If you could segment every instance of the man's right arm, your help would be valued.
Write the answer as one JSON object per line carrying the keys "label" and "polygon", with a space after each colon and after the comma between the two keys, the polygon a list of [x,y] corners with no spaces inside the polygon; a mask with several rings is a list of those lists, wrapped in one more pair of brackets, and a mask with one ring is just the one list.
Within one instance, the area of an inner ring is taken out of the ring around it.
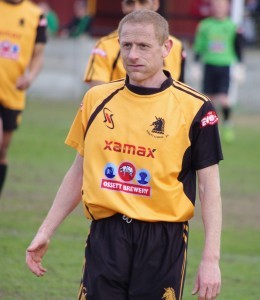
{"label": "man's right arm", "polygon": [[219,265],[220,255],[221,234],[222,222],[222,208],[220,190],[220,186],[219,169],[218,164],[216,164],[205,168],[198,170],[198,183],[199,195],[201,203],[201,207],[202,217],[204,225],[205,237],[204,247],[201,262],[199,267],[195,284],[193,291],[193,295],[197,294],[199,300],[206,299],[215,299],[220,292],[221,288],[221,274]]}
{"label": "man's right arm", "polygon": [[36,235],[30,245],[27,249],[26,254],[26,262],[30,270],[37,276],[42,276],[46,273],[46,269],[42,267],[41,263],[42,259],[48,248],[49,243],[51,238],[55,231],[62,222],[74,209],[78,205],[81,200],[81,194],[83,174],[83,157],[80,155],[78,153],[72,165],[67,173],[64,178],[57,193],[53,203],[45,219],[39,229]]}

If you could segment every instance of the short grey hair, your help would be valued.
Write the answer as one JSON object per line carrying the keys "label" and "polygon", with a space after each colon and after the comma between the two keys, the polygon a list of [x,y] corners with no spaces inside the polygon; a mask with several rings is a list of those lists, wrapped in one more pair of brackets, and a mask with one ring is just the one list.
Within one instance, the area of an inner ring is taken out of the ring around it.
{"label": "short grey hair", "polygon": [[142,24],[146,25],[150,24],[154,26],[155,35],[157,39],[161,45],[168,39],[169,35],[169,25],[166,19],[158,13],[147,9],[142,9],[140,10],[134,11],[126,15],[120,22],[118,27],[119,37],[120,38],[124,24],[128,23],[137,24]]}

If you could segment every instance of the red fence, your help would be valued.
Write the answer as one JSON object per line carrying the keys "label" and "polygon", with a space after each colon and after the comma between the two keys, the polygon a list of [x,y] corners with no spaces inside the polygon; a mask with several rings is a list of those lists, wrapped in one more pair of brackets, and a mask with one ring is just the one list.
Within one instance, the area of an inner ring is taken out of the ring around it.
{"label": "red fence", "polygon": [[[161,3],[159,11],[169,21],[171,33],[181,38],[192,39],[199,19],[198,15],[194,11],[194,7],[198,6],[197,2],[202,0],[186,0],[182,1],[178,0],[161,0],[160,3]],[[95,2],[96,12],[92,24],[91,34],[95,36],[100,36],[108,33],[117,28],[118,22],[122,18],[121,5],[121,0],[115,0],[111,1],[105,0],[87,0],[92,3]],[[58,15],[60,20],[60,24],[63,25],[67,23],[73,16],[73,4],[76,0],[47,0],[53,9]],[[40,2],[40,0],[35,0],[35,2]]]}

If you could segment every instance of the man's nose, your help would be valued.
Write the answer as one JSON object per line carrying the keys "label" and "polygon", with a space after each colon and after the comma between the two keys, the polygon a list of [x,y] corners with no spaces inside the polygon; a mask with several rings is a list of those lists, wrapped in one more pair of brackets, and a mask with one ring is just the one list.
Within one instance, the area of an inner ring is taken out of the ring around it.
{"label": "man's nose", "polygon": [[130,50],[128,55],[129,59],[136,59],[138,56],[138,52],[136,46],[132,46]]}

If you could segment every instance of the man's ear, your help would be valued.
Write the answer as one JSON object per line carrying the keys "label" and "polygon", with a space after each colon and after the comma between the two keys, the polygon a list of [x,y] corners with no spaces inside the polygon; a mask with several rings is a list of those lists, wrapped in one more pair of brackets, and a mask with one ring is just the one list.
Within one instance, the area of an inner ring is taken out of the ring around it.
{"label": "man's ear", "polygon": [[124,15],[127,15],[125,14],[129,13],[127,9],[127,7],[123,1],[121,1],[121,9]]}
{"label": "man's ear", "polygon": [[158,10],[160,6],[160,0],[153,0],[153,9],[154,11],[158,11]]}
{"label": "man's ear", "polygon": [[173,46],[173,41],[171,39],[167,39],[164,43],[162,47],[163,47],[163,51],[162,54],[163,58],[167,57],[171,50]]}

